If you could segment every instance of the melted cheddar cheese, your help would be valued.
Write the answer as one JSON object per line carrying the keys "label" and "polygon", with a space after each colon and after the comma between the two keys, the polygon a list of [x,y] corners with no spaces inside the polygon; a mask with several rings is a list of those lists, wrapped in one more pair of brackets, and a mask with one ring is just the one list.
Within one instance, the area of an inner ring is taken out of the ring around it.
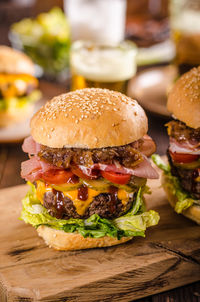
{"label": "melted cheddar cheese", "polygon": [[36,88],[38,85],[38,80],[34,77],[30,75],[26,74],[0,74],[0,91],[3,98],[9,98],[23,95],[27,92],[28,88],[29,87]]}
{"label": "melted cheddar cheese", "polygon": [[200,182],[200,177],[199,175],[196,179],[195,177],[195,181],[197,182]]}
{"label": "melted cheddar cheese", "polygon": [[52,188],[50,186],[46,185],[45,184],[45,183],[41,181],[37,181],[36,184],[37,182],[37,186],[36,193],[37,197],[43,205],[43,197],[46,192],[52,192]]}
{"label": "melted cheddar cheese", "polygon": [[119,189],[118,192],[118,198],[123,202],[121,203],[125,206],[129,200],[130,196],[130,193],[129,193],[122,189]]}
{"label": "melted cheddar cheese", "polygon": [[[83,201],[79,199],[78,198],[78,189],[77,189],[70,191],[62,191],[63,195],[71,199],[75,208],[76,208],[77,213],[82,216],[85,212],[89,206],[90,204],[96,196],[102,193],[109,193],[108,189],[106,192],[106,190],[102,192],[94,190],[88,187],[88,196],[87,200]],[[53,188],[49,185],[48,185],[41,181],[37,181],[37,187],[36,191],[37,197],[43,205],[43,197],[46,192],[52,192]],[[122,189],[118,189],[118,197],[122,202],[122,203],[125,207],[128,202],[130,197],[133,196],[133,193],[129,193]]]}
{"label": "melted cheddar cheese", "polygon": [[100,194],[101,192],[93,190],[94,189],[88,188],[88,196],[87,200],[83,201],[79,199],[78,198],[78,191],[77,189],[72,191],[67,191],[63,192],[64,196],[65,196],[71,199],[75,207],[78,214],[82,216],[85,212],[89,206],[92,201],[93,201],[94,197]]}

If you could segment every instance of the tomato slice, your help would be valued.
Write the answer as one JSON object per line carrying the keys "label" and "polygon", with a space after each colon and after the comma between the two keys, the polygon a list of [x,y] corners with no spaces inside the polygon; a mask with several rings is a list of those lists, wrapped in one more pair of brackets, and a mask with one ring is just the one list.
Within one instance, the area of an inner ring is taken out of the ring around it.
{"label": "tomato slice", "polygon": [[131,177],[131,175],[127,174],[123,174],[112,172],[101,171],[101,175],[106,179],[113,183],[120,184],[127,184],[129,181]]}
{"label": "tomato slice", "polygon": [[45,182],[52,184],[63,184],[69,182],[74,179],[74,174],[69,170],[61,170],[54,169],[47,171],[43,173],[42,178]]}
{"label": "tomato slice", "polygon": [[189,154],[181,153],[171,152],[170,150],[170,154],[173,160],[174,161],[180,163],[190,163],[196,161],[200,156],[198,155]]}
{"label": "tomato slice", "polygon": [[79,177],[83,179],[94,179],[98,178],[99,174],[99,171],[97,170],[91,170],[91,174],[90,175],[84,174],[82,170],[77,166],[72,166],[71,169],[72,172]]}

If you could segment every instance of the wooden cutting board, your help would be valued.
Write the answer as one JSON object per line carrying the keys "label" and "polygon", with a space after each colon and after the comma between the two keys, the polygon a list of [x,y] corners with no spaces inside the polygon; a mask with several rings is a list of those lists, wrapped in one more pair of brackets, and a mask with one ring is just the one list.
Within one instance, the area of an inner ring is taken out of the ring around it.
{"label": "wooden cutting board", "polygon": [[123,245],[106,248],[66,252],[61,252],[48,248],[37,235],[36,230],[18,219],[21,208],[20,200],[28,189],[26,185],[3,189],[0,194],[0,302],[19,302],[44,301],[53,302],[57,301],[64,302],[83,301],[87,302],[94,301],[129,301],[157,293],[200,280],[200,226],[182,216],[175,213],[168,204],[164,193],[157,179],[148,183],[153,189],[152,195],[147,197],[148,206],[158,211],[161,217],[159,225],[148,229],[145,238],[135,238],[131,241]]}

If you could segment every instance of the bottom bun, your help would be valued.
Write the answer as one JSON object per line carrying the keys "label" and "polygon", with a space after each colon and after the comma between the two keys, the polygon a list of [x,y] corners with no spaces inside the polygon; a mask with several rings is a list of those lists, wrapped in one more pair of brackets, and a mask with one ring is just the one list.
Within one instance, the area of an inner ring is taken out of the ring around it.
{"label": "bottom bun", "polygon": [[84,238],[81,234],[77,233],[67,233],[63,231],[54,229],[43,225],[38,227],[37,231],[40,237],[42,237],[47,245],[57,250],[75,250],[92,248],[96,248],[111,246],[123,243],[127,241],[132,239],[134,237],[124,237],[119,240],[115,238],[109,236],[105,236],[100,238],[88,238],[90,237]]}
{"label": "bottom bun", "polygon": [[[164,189],[167,195],[168,200],[171,206],[174,208],[176,203],[178,200],[177,198],[169,188],[170,187],[166,184],[170,183],[170,181],[169,177],[165,174],[163,172],[161,182],[162,182],[162,186]],[[200,224],[200,206],[196,205],[192,205],[192,206],[182,212],[183,215],[190,219],[194,221],[198,224]]]}
{"label": "bottom bun", "polygon": [[14,108],[13,110],[7,111],[0,111],[0,127],[6,127],[10,125],[15,124],[27,119],[29,117],[33,114],[34,105],[32,104],[28,104],[22,108]]}

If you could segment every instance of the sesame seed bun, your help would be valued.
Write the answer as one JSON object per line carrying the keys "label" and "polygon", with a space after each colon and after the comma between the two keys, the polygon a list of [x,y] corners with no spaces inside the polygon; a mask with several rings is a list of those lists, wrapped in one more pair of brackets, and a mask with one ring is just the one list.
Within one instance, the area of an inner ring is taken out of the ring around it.
{"label": "sesame seed bun", "polygon": [[34,66],[30,58],[23,53],[6,46],[0,45],[0,73],[19,74],[27,74],[34,75]]}
{"label": "sesame seed bun", "polygon": [[124,237],[119,240],[116,238],[106,236],[99,238],[88,238],[90,237],[85,238],[81,235],[78,233],[67,233],[63,231],[54,229],[43,225],[37,228],[38,235],[43,238],[45,242],[48,246],[53,248],[57,250],[75,250],[102,247],[106,247],[115,245],[123,243],[132,239],[132,237]]}
{"label": "sesame seed bun", "polygon": [[[178,201],[176,196],[174,194],[172,190],[170,190],[170,186],[168,185],[170,182],[170,181],[169,177],[165,174],[163,173],[162,175],[161,182],[164,189],[167,195],[167,197],[169,202],[173,209],[175,206],[177,201]],[[192,206],[182,212],[183,215],[190,219],[194,221],[198,224],[200,224],[200,206],[196,205],[192,205]]]}
{"label": "sesame seed bun", "polygon": [[90,88],[78,90],[64,94],[55,97],[39,110],[33,117],[31,121],[31,133],[35,141],[41,144],[54,148],[70,147],[85,148],[97,148],[117,146],[128,144],[141,138],[148,130],[147,118],[144,111],[136,101],[118,92],[111,91],[106,89]]}
{"label": "sesame seed bun", "polygon": [[168,97],[167,107],[168,111],[172,113],[176,118],[183,122],[188,126],[196,129],[200,127],[200,65],[198,68],[194,68],[189,71],[181,76],[177,81],[171,90]]}

